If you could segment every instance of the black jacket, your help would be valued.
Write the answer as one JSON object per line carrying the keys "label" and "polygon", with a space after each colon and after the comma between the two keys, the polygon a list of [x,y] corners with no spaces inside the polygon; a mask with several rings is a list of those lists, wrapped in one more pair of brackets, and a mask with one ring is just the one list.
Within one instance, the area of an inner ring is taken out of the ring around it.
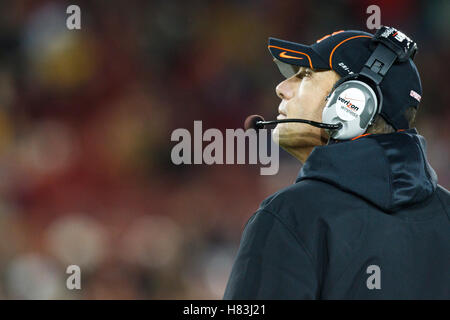
{"label": "black jacket", "polygon": [[436,174],[426,160],[425,141],[414,128],[403,132],[368,135],[355,140],[331,144],[315,148],[303,166],[295,183],[264,200],[259,209],[248,221],[245,227],[235,262],[224,295],[224,299],[450,299],[450,192],[437,184]]}

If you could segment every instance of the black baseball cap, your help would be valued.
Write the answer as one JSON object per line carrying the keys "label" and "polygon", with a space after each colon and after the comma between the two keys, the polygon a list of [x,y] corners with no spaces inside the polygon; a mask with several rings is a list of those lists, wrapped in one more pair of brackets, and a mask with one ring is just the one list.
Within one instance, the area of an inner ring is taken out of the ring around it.
{"label": "black baseball cap", "polygon": [[[317,70],[334,70],[342,77],[358,74],[362,69],[376,47],[373,34],[367,32],[354,30],[340,30],[321,38],[311,45],[306,45],[269,37],[268,48],[281,72],[286,77],[290,77],[296,73],[298,67],[302,66]],[[421,99],[422,91],[421,80],[417,69],[412,59],[413,58],[397,59],[388,71],[379,85],[383,96],[382,108],[380,115],[397,130],[410,128],[408,122],[404,115],[408,106],[417,108]],[[415,43],[403,33],[392,27],[383,27],[383,36],[390,37],[400,42],[405,40]]]}

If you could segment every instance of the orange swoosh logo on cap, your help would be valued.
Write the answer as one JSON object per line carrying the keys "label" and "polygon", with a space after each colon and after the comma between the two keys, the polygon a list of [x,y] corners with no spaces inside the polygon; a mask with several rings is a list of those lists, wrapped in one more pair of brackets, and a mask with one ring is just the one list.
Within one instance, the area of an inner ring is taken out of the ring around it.
{"label": "orange swoosh logo on cap", "polygon": [[279,56],[283,58],[296,59],[304,59],[301,57],[292,56],[288,55],[286,51],[282,51],[284,52],[281,52]]}

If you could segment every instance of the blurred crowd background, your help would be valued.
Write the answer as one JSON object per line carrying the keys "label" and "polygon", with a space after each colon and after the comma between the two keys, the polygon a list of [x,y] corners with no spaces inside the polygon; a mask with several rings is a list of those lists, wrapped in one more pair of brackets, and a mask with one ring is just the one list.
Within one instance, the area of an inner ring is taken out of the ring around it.
{"label": "blurred crowd background", "polygon": [[[279,174],[261,177],[258,165],[173,165],[170,159],[172,130],[184,127],[193,132],[193,120],[203,120],[203,128],[240,128],[247,115],[257,113],[269,118],[276,117],[279,101],[273,89],[282,78],[267,51],[267,38],[271,36],[310,44],[324,35],[340,29],[366,29],[367,7],[377,3],[381,9],[381,24],[396,26],[417,41],[420,48],[415,60],[421,75],[424,91],[416,128],[427,140],[429,161],[438,174],[440,184],[449,189],[450,119],[450,1],[371,1],[236,0],[210,1],[197,0],[183,1],[160,0],[140,1],[0,1],[0,299],[216,299],[222,296],[244,225],[265,197],[295,180],[300,164],[282,151]],[[82,290],[69,291],[66,287],[66,267],[72,264],[80,265]],[[81,7],[81,30],[70,31],[66,27],[66,8],[71,3]]]}

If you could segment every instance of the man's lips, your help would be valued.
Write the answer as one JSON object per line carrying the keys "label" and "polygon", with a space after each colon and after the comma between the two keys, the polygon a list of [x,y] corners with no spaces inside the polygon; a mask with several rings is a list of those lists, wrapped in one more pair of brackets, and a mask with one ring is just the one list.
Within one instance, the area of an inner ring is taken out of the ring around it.
{"label": "man's lips", "polygon": [[283,102],[279,105],[278,110],[278,112],[281,116],[282,115],[286,117],[287,116],[284,109],[285,105]]}
{"label": "man's lips", "polygon": [[287,117],[286,113],[282,110],[280,109],[282,108],[278,108],[279,116],[276,118],[278,119],[278,117],[282,117],[285,118]]}
{"label": "man's lips", "polygon": [[286,119],[287,117],[287,116],[283,114],[279,114],[277,117],[277,120]]}

